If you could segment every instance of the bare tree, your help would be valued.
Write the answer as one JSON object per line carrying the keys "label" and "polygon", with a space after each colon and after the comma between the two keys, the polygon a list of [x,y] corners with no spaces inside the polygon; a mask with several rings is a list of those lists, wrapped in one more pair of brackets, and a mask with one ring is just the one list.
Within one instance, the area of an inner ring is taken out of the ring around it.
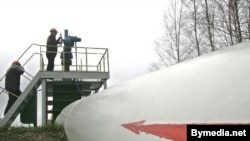
{"label": "bare tree", "polygon": [[215,51],[220,48],[229,46],[243,41],[250,38],[250,0],[216,0],[210,1],[206,0],[202,1],[192,0],[171,0],[171,6],[167,10],[164,15],[164,20],[165,34],[162,38],[155,40],[155,51],[159,58],[159,61],[155,62],[150,66],[151,70],[156,70],[173,65],[180,62],[184,61],[211,51]]}
{"label": "bare tree", "polygon": [[183,24],[182,21],[182,17],[183,11],[182,6],[178,0],[173,0],[172,2],[171,0],[171,5],[167,11],[165,11],[164,16],[164,22],[165,34],[162,38],[155,41],[155,46],[156,44],[155,51],[156,53],[159,58],[158,62],[151,63],[150,70],[157,70],[163,67],[167,67],[182,61],[181,46],[180,47],[181,29]]}
{"label": "bare tree", "polygon": [[248,29],[247,27],[248,31],[248,37],[250,40],[250,1],[248,1],[248,19],[247,21],[248,25]]}
{"label": "bare tree", "polygon": [[209,37],[210,44],[212,51],[215,51],[214,42],[213,41],[213,37],[211,31],[211,27],[213,27],[210,21],[209,11],[208,6],[207,0],[205,0],[205,6],[206,8],[205,9],[206,13],[207,25]]}
{"label": "bare tree", "polygon": [[230,11],[231,10],[232,10],[232,14],[231,12],[233,18],[235,33],[237,41],[237,43],[243,42],[242,41],[241,28],[239,18],[238,3],[239,0],[229,0]]}
{"label": "bare tree", "polygon": [[191,41],[189,42],[193,42],[193,50],[196,50],[196,56],[198,56],[202,55],[205,51],[204,45],[206,41],[205,42],[204,37],[205,37],[203,23],[204,23],[202,20],[204,16],[203,15],[201,7],[200,9],[201,1],[192,0],[186,1],[188,0],[182,0],[182,4],[187,8],[187,13],[186,11],[184,19],[189,19],[190,21],[188,22],[189,24],[187,29],[184,30],[188,32],[184,32],[185,36]]}
{"label": "bare tree", "polygon": [[249,36],[250,38],[250,13],[249,15],[250,11],[250,0],[240,0],[242,1],[238,1],[237,5],[238,9],[238,29],[240,29],[241,33],[240,37],[241,36],[242,37],[241,40],[243,41],[247,39],[250,39]]}
{"label": "bare tree", "polygon": [[196,0],[193,0],[193,4],[194,14],[193,21],[194,19],[194,28],[195,40],[197,51],[198,56],[202,55],[201,54],[199,42],[198,38],[197,23],[197,11]]}
{"label": "bare tree", "polygon": [[[240,0],[215,0],[215,2],[219,5],[218,8],[218,12],[217,21],[222,24],[215,26],[216,30],[225,36],[226,42],[229,45],[231,45],[242,42],[243,40],[241,26],[239,10],[239,4]],[[249,4],[249,1],[248,2]],[[231,40],[228,40],[229,39]]]}

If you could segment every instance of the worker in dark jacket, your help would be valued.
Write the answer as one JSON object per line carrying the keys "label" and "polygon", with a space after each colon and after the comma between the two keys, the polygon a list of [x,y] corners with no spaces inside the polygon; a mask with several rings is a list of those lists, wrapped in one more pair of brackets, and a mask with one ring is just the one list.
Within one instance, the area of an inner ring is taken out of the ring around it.
{"label": "worker in dark jacket", "polygon": [[54,61],[57,54],[57,50],[58,46],[56,46],[62,42],[60,42],[61,38],[60,36],[57,40],[56,37],[57,33],[58,33],[56,29],[54,28],[53,27],[50,31],[51,34],[48,36],[47,41],[47,49],[46,56],[48,60],[47,71],[53,71],[54,69]]}
{"label": "worker in dark jacket", "polygon": [[18,61],[14,61],[11,66],[7,71],[5,78],[5,88],[9,93],[9,98],[7,106],[4,112],[5,115],[20,95],[21,94],[20,85],[20,76],[24,73],[24,69]]}

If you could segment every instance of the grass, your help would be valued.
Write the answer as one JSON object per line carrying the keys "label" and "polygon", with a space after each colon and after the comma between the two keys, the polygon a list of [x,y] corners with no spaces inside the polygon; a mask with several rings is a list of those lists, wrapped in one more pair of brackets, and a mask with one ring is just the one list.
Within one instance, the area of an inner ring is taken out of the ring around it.
{"label": "grass", "polygon": [[66,135],[62,126],[54,125],[45,125],[47,126],[33,127],[4,127],[0,128],[0,141],[14,141],[12,140],[19,141],[68,141]]}

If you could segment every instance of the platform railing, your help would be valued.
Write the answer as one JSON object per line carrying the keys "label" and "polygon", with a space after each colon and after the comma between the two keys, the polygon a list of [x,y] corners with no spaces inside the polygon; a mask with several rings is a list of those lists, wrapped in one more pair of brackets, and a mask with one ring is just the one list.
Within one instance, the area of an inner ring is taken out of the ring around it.
{"label": "platform railing", "polygon": [[[73,56],[74,57],[70,60],[72,61],[72,65],[70,65],[70,71],[81,71],[92,72],[90,71],[99,72],[109,72],[109,57],[108,50],[107,48],[87,47],[72,47],[72,51],[71,52]],[[46,56],[46,45],[32,44],[15,60],[21,61],[22,66],[26,67],[25,66],[29,65],[33,68],[31,69],[39,68],[38,71],[46,71],[46,68],[48,64]],[[58,46],[57,52],[53,52],[57,54],[55,59],[54,70],[55,71],[64,71],[65,62],[61,60],[66,60],[62,58],[61,57],[62,54],[67,53],[63,51],[64,46]],[[36,59],[35,65],[33,61],[31,64],[30,62],[36,57],[34,56],[39,56],[39,60]],[[30,71],[27,69],[25,69],[28,76],[32,77],[32,73],[27,73]],[[1,77],[0,81],[4,80],[5,75],[4,73],[3,77]]]}
{"label": "platform railing", "polygon": [[[70,65],[70,70],[73,71],[90,71],[105,72],[109,72],[109,58],[108,49],[106,48],[86,47],[72,47],[72,51],[71,52],[73,56],[73,59],[71,59],[72,63],[72,65]],[[63,67],[65,63],[63,60],[66,60],[61,57],[61,56],[65,56],[61,54],[66,54],[69,52],[64,52],[63,50],[64,46],[60,46],[62,47],[58,47],[57,55],[55,59],[55,71],[63,71]],[[41,53],[46,59],[46,46],[41,45]],[[46,62],[43,66],[47,66]],[[42,68],[42,70],[45,70],[45,68]]]}

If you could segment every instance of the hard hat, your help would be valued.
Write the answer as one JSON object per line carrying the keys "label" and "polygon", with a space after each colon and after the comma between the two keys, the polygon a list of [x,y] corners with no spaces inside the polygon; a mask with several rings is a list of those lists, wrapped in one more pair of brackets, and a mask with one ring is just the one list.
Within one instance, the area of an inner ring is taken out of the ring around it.
{"label": "hard hat", "polygon": [[12,65],[13,64],[14,64],[18,66],[22,66],[21,65],[19,61],[13,61]]}
{"label": "hard hat", "polygon": [[49,31],[52,32],[56,32],[57,34],[57,30],[54,28],[53,28]]}

